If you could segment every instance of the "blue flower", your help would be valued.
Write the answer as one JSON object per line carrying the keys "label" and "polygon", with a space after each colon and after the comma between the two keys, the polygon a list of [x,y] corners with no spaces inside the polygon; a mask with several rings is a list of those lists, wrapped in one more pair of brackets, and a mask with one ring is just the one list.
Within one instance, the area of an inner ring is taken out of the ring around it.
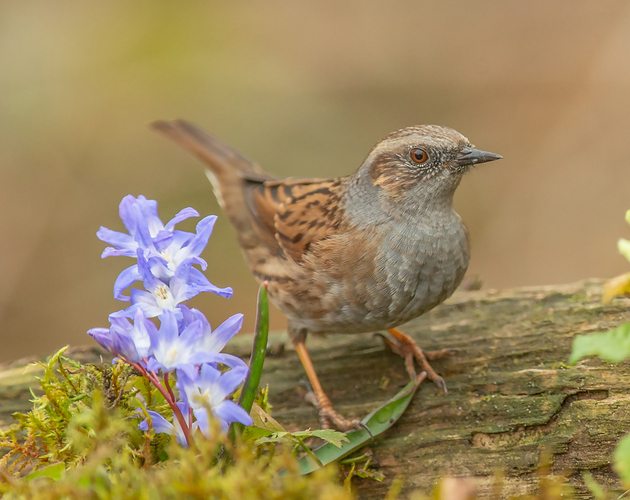
{"label": "blue flower", "polygon": [[103,252],[102,258],[113,256],[126,256],[135,257],[138,248],[156,251],[155,244],[162,245],[172,237],[174,226],[179,222],[191,217],[198,217],[199,213],[191,208],[186,208],[181,211],[164,226],[157,213],[157,202],[153,200],[148,200],[140,194],[137,199],[131,195],[126,195],[119,205],[119,215],[129,234],[122,233],[101,227],[97,233],[97,237],[103,241],[114,246],[106,248]]}
{"label": "blue flower", "polygon": [[93,328],[87,332],[91,336],[108,351],[117,356],[120,356],[133,363],[137,363],[151,354],[151,335],[158,330],[153,323],[145,317],[141,310],[135,312],[133,325],[127,318],[117,316],[115,313],[109,316],[111,325],[109,329],[103,328]]}
{"label": "blue flower", "polygon": [[91,336],[106,350],[112,354],[118,355],[114,341],[109,329],[105,328],[91,328],[87,333]]}
{"label": "blue flower", "polygon": [[[182,312],[183,320],[181,328],[196,321],[201,322],[201,335],[195,345],[195,349],[204,352],[213,352],[220,353],[232,337],[237,334],[242,326],[243,320],[243,314],[238,313],[225,320],[222,324],[213,331],[210,324],[204,314],[200,311],[196,309],[190,309],[184,305],[178,306]],[[239,357],[223,353],[221,363],[231,368],[236,368],[247,369],[247,364]]]}
{"label": "blue flower", "polygon": [[105,349],[115,356],[120,356],[133,363],[138,363],[141,359],[133,342],[129,337],[117,331],[113,328],[108,329],[104,328],[94,328],[86,332],[90,335]]}
{"label": "blue flower", "polygon": [[198,370],[197,366],[205,363],[244,364],[239,358],[211,350],[203,350],[199,345],[203,335],[203,325],[201,321],[197,320],[185,326],[180,334],[176,315],[170,311],[165,311],[160,317],[161,324],[159,330],[151,332],[151,345],[153,353],[147,364],[147,368],[156,373],[160,370],[165,373],[178,369],[179,371],[187,373],[189,377],[194,378]]}
{"label": "blue flower", "polygon": [[[242,408],[227,398],[245,379],[249,369],[244,361],[221,351],[242,326],[243,317],[240,313],[229,318],[213,331],[208,321],[200,311],[189,308],[182,303],[202,292],[211,292],[227,298],[232,296],[232,288],[219,288],[212,284],[196,266],[206,270],[208,264],[200,256],[212,233],[217,216],[204,217],[196,226],[196,234],[173,229],[178,222],[199,215],[192,207],[184,209],[165,225],[157,215],[157,203],[142,196],[135,197],[128,195],[120,202],[119,212],[128,234],[101,227],[96,236],[112,246],[105,249],[101,257],[126,256],[137,258],[137,263],[124,270],[117,278],[114,287],[114,298],[131,302],[130,307],[109,315],[110,328],[94,328],[87,332],[108,351],[134,366],[156,386],[174,413],[173,424],[155,411],[148,411],[148,418],[138,425],[141,430],[148,430],[150,421],[156,432],[173,434],[180,444],[187,447],[195,430],[200,429],[207,436],[209,432],[209,420],[213,414],[225,430],[232,421],[252,425],[252,419]],[[157,375],[161,370],[167,383],[166,374],[176,369],[180,400],[162,385]],[[140,280],[146,290],[131,289],[130,297],[123,295],[124,290]],[[159,328],[149,319],[156,317],[161,321]],[[220,364],[230,369],[225,374],[218,370]]]}
{"label": "blue flower", "polygon": [[[199,256],[207,244],[216,216],[208,216],[200,221],[197,227],[197,234],[174,231],[167,245],[162,250],[160,245],[153,251],[148,252],[139,248],[137,252],[142,251],[143,255],[147,260],[150,273],[155,277],[166,283],[170,282],[181,265],[191,263],[191,265],[200,264],[203,270],[207,269],[207,262]],[[133,265],[121,272],[114,285],[114,297],[119,300],[127,301],[131,298],[122,294],[122,291],[136,282],[144,279],[141,271],[137,265]],[[222,288],[214,287],[198,269],[190,267],[189,276],[190,281],[214,289],[205,291],[211,291],[227,298],[231,296],[232,292],[231,288]]]}
{"label": "blue flower", "polygon": [[159,316],[163,311],[170,310],[181,318],[181,312],[177,305],[203,292],[211,292],[226,298],[231,297],[233,292],[230,287],[220,288],[210,283],[202,273],[193,267],[193,259],[189,259],[181,264],[176,270],[174,275],[167,283],[155,277],[151,269],[156,258],[147,260],[138,249],[138,263],[137,268],[147,291],[131,289],[131,305],[124,314],[131,315],[139,307],[148,318]]}
{"label": "blue flower", "polygon": [[224,432],[232,422],[239,422],[247,426],[252,425],[253,421],[247,412],[241,407],[232,401],[226,399],[244,380],[247,375],[247,369],[236,368],[223,373],[208,364],[203,364],[198,375],[191,377],[188,373],[178,370],[177,374],[178,380],[177,384],[181,397],[185,404],[192,409],[200,430],[207,438],[209,434],[209,421],[210,417],[208,410],[214,415],[219,421]]}
{"label": "blue flower", "polygon": [[[188,444],[184,432],[181,427],[177,418],[173,415],[173,424],[167,420],[160,414],[151,410],[146,411],[150,415],[153,428],[156,433],[165,433],[175,437],[178,443],[185,448],[188,448]],[[177,405],[182,413],[185,417],[189,414],[188,407],[183,402],[178,402]],[[149,424],[147,418],[138,425],[138,429],[144,431],[149,431]],[[198,423],[193,423],[191,429],[193,433],[198,427]]]}
{"label": "blue flower", "polygon": [[199,264],[204,272],[208,266],[205,260],[199,257],[207,244],[217,218],[216,216],[212,215],[206,217],[199,222],[196,227],[196,234],[189,233],[181,231],[173,231],[171,237],[163,240],[156,245],[156,248],[159,253],[157,256],[162,258],[156,262],[161,265],[161,269],[153,269],[157,278],[165,280],[171,279],[179,265],[192,258],[193,264]]}
{"label": "blue flower", "polygon": [[[186,208],[181,211],[170,221],[165,226],[157,215],[157,203],[140,195],[137,199],[128,194],[121,202],[119,212],[122,220],[129,234],[114,231],[101,227],[97,233],[98,238],[114,246],[105,248],[101,257],[118,256],[126,256],[135,257],[141,254],[149,264],[150,271],[155,277],[168,284],[175,275],[179,267],[185,263],[198,264],[204,271],[207,267],[207,262],[199,256],[207,244],[217,218],[216,216],[207,216],[196,225],[196,234],[174,230],[176,224],[190,217],[199,217],[198,212],[191,208]],[[114,287],[114,297],[119,300],[130,301],[129,296],[123,295],[122,291],[134,283],[145,279],[143,272],[136,264],[123,271],[116,280]],[[229,288],[221,289],[212,285],[199,270],[192,268],[189,272],[190,281],[201,286],[214,287],[211,291],[225,297],[230,297],[233,291]]]}
{"label": "blue flower", "polygon": [[141,310],[137,310],[134,316],[133,325],[125,318],[110,316],[110,320],[112,327],[118,329],[123,334],[129,337],[132,341],[137,351],[138,355],[142,358],[146,358],[152,353],[151,344],[151,337],[157,329],[153,322],[147,319]]}

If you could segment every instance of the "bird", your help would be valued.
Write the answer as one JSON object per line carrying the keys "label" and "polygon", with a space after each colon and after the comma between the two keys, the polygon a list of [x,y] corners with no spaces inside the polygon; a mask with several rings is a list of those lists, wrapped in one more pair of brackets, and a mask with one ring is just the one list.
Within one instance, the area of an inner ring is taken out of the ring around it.
{"label": "bird", "polygon": [[[449,297],[461,282],[468,268],[470,252],[468,231],[453,207],[453,196],[464,174],[476,165],[500,159],[500,155],[475,148],[466,137],[449,127],[434,125],[417,125],[396,130],[377,143],[354,173],[336,178],[277,179],[234,149],[186,120],[154,121],[151,127],[197,157],[203,163],[219,204],[236,230],[239,243],[248,265],[258,283],[267,282],[269,298],[287,317],[289,336],[308,377],[323,428],[335,427],[343,431],[360,428],[360,421],[346,418],[335,410],[319,381],[305,343],[308,334],[343,334],[387,331],[391,336],[384,336],[385,344],[404,358],[407,372],[418,383],[427,376],[446,392],[445,380],[433,370],[428,361],[444,355],[446,351],[424,352],[411,337],[398,330],[398,326],[432,309]],[[416,374],[415,362],[422,371]]]}

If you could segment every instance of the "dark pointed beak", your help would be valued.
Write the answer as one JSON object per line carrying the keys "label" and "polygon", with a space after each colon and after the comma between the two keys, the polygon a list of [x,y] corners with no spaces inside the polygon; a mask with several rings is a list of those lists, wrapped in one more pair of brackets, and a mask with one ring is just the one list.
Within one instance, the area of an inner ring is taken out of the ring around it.
{"label": "dark pointed beak", "polygon": [[473,165],[492,161],[504,158],[500,155],[493,153],[476,149],[471,147],[465,147],[460,152],[458,156],[455,160],[455,164],[462,166]]}

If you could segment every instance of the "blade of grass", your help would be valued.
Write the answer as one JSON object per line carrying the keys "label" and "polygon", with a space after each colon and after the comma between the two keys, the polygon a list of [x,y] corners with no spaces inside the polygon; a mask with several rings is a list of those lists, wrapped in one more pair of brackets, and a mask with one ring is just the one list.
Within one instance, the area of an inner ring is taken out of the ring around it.
{"label": "blade of grass", "polygon": [[[244,383],[239,399],[238,404],[242,407],[249,413],[252,408],[260,381],[268,342],[269,322],[269,317],[267,287],[267,282],[263,282],[259,289],[257,307],[257,314],[255,328],[255,333],[250,361],[249,373]],[[241,432],[244,426],[238,422],[231,425],[230,434],[232,440],[236,432]]]}
{"label": "blade of grass", "polygon": [[[419,384],[419,382],[410,382],[390,400],[366,416],[361,422],[370,430],[362,429],[346,433],[349,442],[344,442],[340,449],[331,443],[327,443],[312,452],[323,465],[339,460],[362,446],[376,436],[388,429],[397,421],[407,408]],[[321,467],[309,454],[299,460],[298,465],[300,474],[308,474]]]}

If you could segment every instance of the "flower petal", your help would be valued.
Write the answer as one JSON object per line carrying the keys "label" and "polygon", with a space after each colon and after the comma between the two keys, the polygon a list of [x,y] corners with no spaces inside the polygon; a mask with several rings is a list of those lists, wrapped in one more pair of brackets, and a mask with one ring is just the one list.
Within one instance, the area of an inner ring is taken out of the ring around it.
{"label": "flower petal", "polygon": [[[174,434],[174,427],[172,423],[165,419],[162,415],[157,412],[151,410],[147,410],[147,412],[151,417],[151,421],[153,428],[156,433],[161,433]],[[138,425],[138,429],[144,431],[148,431],[149,427],[148,420],[146,419]]]}
{"label": "flower petal", "polygon": [[157,261],[153,259],[148,260],[143,256],[142,250],[138,249],[137,255],[138,261],[138,268],[139,272],[142,277],[144,286],[148,290],[152,292],[165,283],[152,274],[151,270],[151,265],[155,265]]}
{"label": "flower petal", "polygon": [[208,363],[218,363],[227,364],[225,359],[228,355],[223,353],[207,352],[194,352],[187,358],[186,363],[189,363],[197,365],[204,365]]}
{"label": "flower petal", "polygon": [[133,328],[130,331],[130,335],[138,353],[141,359],[147,357],[152,354],[151,343],[151,335],[158,330],[153,323],[145,317],[141,309],[139,309],[135,312]]}
{"label": "flower petal", "polygon": [[189,407],[191,407],[191,401],[188,399],[196,393],[199,393],[195,385],[195,380],[197,377],[196,373],[191,374],[187,371],[177,370],[177,380],[176,385],[179,391],[180,396],[183,402]]}
{"label": "flower petal", "polygon": [[199,429],[206,438],[210,437],[209,415],[207,409],[204,407],[193,408],[193,412]]}
{"label": "flower petal", "polygon": [[243,320],[243,314],[238,313],[232,316],[226,320],[210,334],[204,331],[205,334],[200,343],[204,350],[219,352],[223,349],[230,339],[239,331],[242,326]]}
{"label": "flower petal", "polygon": [[232,401],[226,400],[212,409],[214,414],[223,424],[225,422],[224,431],[231,422],[239,422],[245,426],[249,426],[253,424],[253,421],[249,414],[240,406]]}
{"label": "flower petal", "polygon": [[166,344],[175,342],[179,338],[177,320],[176,316],[173,312],[169,310],[165,310],[160,314],[159,319],[161,324],[158,333],[160,342],[162,342]]}
{"label": "flower petal", "polygon": [[233,289],[230,287],[220,288],[210,283],[203,273],[195,268],[191,267],[189,271],[188,280],[188,284],[195,286],[195,289],[200,290],[196,293],[205,292],[210,292],[225,298],[231,298],[233,294]]}
{"label": "flower petal", "polygon": [[141,358],[129,333],[131,330],[122,330],[112,326],[110,329],[110,333],[112,337],[113,344],[116,354],[122,357],[127,361],[135,363],[139,362]]}
{"label": "flower petal", "polygon": [[137,265],[133,265],[121,272],[115,281],[113,289],[114,297],[118,300],[125,301],[129,301],[131,300],[130,296],[123,295],[123,291],[134,283],[143,280]]}
{"label": "flower petal", "polygon": [[200,257],[195,257],[191,260],[193,260],[193,264],[200,265],[203,271],[206,271],[208,266],[207,262],[202,258]]}
{"label": "flower petal", "polygon": [[207,388],[218,383],[221,377],[221,372],[216,368],[209,365],[205,364],[200,367],[199,377],[197,381],[200,387]]}
{"label": "flower petal", "polygon": [[154,295],[148,292],[136,289],[131,289],[131,300],[132,306],[126,310],[124,315],[128,316],[132,316],[132,313],[135,313],[136,309],[141,308],[147,318],[155,317],[161,314],[165,310],[157,306]]}
{"label": "flower petal", "polygon": [[126,195],[121,201],[119,208],[119,216],[130,235],[134,235],[136,231],[136,219],[133,214],[133,207],[137,202],[136,198],[132,195]]}
{"label": "flower petal", "polygon": [[170,221],[166,223],[165,228],[167,230],[172,231],[176,224],[191,217],[199,217],[200,215],[196,210],[190,207],[188,207],[183,209],[174,216]]}
{"label": "flower petal", "polygon": [[230,368],[235,369],[242,369],[247,370],[248,366],[242,359],[236,356],[224,353],[219,354],[223,357],[219,362]]}
{"label": "flower petal", "polygon": [[243,383],[248,373],[248,369],[244,369],[234,368],[222,374],[218,383],[212,393],[213,401],[217,404],[216,398],[222,400],[226,398],[230,394],[235,391],[238,386]]}
{"label": "flower petal", "polygon": [[133,238],[137,241],[140,248],[155,252],[155,247],[152,238],[152,234],[149,228],[149,221],[143,218],[141,208],[137,205],[132,206],[132,212],[137,221],[136,230]]}
{"label": "flower petal", "polygon": [[212,233],[213,228],[218,216],[211,215],[201,220],[197,225],[197,233],[186,247],[182,248],[179,253],[182,256],[178,256],[182,261],[194,257],[198,257],[205,248]]}
{"label": "flower petal", "polygon": [[113,255],[121,255],[135,257],[138,244],[130,235],[120,232],[111,230],[102,226],[101,226],[95,235],[102,241],[111,245],[116,248],[107,247],[103,252],[102,257],[103,258]]}
{"label": "flower petal", "polygon": [[153,243],[158,251],[161,252],[165,249],[172,244],[173,238],[173,232],[165,230],[161,230],[153,239]]}
{"label": "flower petal", "polygon": [[110,330],[106,328],[91,328],[87,333],[91,336],[106,350],[113,354],[116,354],[114,347],[113,340],[110,334]]}
{"label": "flower petal", "polygon": [[156,373],[158,373],[162,366],[155,358],[154,356],[150,356],[148,359],[147,364],[147,370]]}
{"label": "flower petal", "polygon": [[157,235],[159,231],[164,229],[164,226],[157,213],[158,207],[157,201],[148,199],[142,195],[139,195],[134,205],[140,209],[141,218],[144,222],[145,226],[148,230],[151,236]]}

